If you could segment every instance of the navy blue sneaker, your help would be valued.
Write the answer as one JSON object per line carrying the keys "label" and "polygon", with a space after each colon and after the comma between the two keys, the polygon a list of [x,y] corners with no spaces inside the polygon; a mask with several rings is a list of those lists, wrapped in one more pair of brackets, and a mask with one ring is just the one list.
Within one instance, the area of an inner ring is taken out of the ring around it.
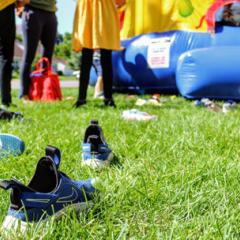
{"label": "navy blue sneaker", "polygon": [[24,152],[25,146],[24,142],[19,138],[13,135],[9,134],[0,134],[0,159],[8,157],[10,155],[16,156],[20,155]]}
{"label": "navy blue sneaker", "polygon": [[108,146],[104,138],[102,129],[99,125],[97,120],[92,120],[86,130],[84,140],[82,146],[82,153],[83,163],[93,168],[101,168],[110,164],[111,160],[113,159],[113,155],[112,151]]}
{"label": "navy blue sneaker", "polygon": [[58,170],[60,162],[60,151],[56,148],[49,146],[46,151],[46,156],[40,159],[37,165],[35,173],[30,183],[26,186],[20,182],[14,179],[0,181],[0,187],[6,190],[12,189],[10,197],[10,207],[3,223],[2,230],[13,230],[20,229],[23,233],[29,224],[45,220],[50,216],[54,216],[58,218],[64,214],[68,208],[74,208],[77,212],[85,210],[93,205],[92,201],[95,190],[93,186],[93,180],[90,179],[82,181],[76,181],[72,180],[66,175]]}

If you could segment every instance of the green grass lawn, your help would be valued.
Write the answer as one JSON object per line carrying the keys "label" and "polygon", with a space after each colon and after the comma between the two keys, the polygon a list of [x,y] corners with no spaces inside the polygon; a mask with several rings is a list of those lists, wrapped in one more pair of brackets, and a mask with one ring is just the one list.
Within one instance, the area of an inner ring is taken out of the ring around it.
{"label": "green grass lawn", "polygon": [[[204,108],[196,108],[189,102],[180,97],[173,100],[166,96],[167,100],[161,107],[145,106],[138,109],[157,115],[159,120],[151,122],[128,122],[121,119],[121,114],[123,110],[134,108],[135,98],[129,98],[125,95],[114,95],[118,109],[101,108],[102,100],[92,100],[92,91],[90,91],[88,105],[78,110],[71,108],[75,100],[66,100],[67,96],[77,96],[77,89],[63,91],[65,101],[53,103],[35,103],[31,105],[24,105],[14,97],[14,102],[19,107],[11,109],[23,112],[26,120],[22,122],[15,120],[11,122],[0,122],[1,132],[14,134],[22,138],[26,144],[26,151],[22,156],[15,158],[11,157],[0,162],[0,178],[4,179],[12,177],[16,178],[27,184],[34,172],[36,164],[40,157],[44,155],[44,149],[47,144],[55,145],[61,149],[62,155],[61,170],[74,179],[83,179],[91,177],[99,177],[103,182],[100,199],[96,200],[94,208],[86,215],[76,216],[74,212],[69,212],[61,221],[49,223],[48,227],[28,234],[24,239],[38,239],[42,235],[46,239],[164,239],[240,239],[240,129],[239,125],[240,109],[224,114],[211,112]],[[101,171],[95,171],[81,165],[81,154],[80,143],[83,139],[84,132],[91,119],[98,119],[104,131],[106,139],[118,159],[119,163]],[[9,192],[0,190],[0,221],[2,222],[7,210],[9,202]]]}
{"label": "green grass lawn", "polygon": [[77,81],[76,76],[59,76],[59,79],[62,81],[76,81],[76,79]]}
{"label": "green grass lawn", "polygon": [[[73,81],[77,80],[75,76],[59,76],[59,79],[62,81]],[[16,72],[13,76],[14,80],[19,80],[20,78],[19,74],[16,74]]]}

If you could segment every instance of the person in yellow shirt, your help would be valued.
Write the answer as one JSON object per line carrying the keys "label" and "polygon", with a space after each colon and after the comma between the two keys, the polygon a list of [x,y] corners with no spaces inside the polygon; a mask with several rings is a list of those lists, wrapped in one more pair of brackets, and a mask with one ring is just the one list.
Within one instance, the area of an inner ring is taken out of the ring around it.
{"label": "person in yellow shirt", "polygon": [[73,35],[73,51],[82,51],[82,60],[80,74],[79,94],[75,107],[79,107],[86,104],[86,100],[87,90],[93,58],[93,53],[95,49],[100,49],[101,57],[101,64],[103,73],[104,103],[107,106],[116,107],[112,95],[112,81],[113,77],[112,62],[112,50],[120,50],[120,29],[117,8],[121,6],[126,1],[122,0],[115,1],[113,0],[78,0],[75,13]]}

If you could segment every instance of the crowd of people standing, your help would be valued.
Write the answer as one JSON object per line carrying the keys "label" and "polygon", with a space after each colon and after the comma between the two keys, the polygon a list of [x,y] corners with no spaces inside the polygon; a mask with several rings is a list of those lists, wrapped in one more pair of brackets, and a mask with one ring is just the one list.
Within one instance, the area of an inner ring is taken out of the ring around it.
{"label": "crowd of people standing", "polygon": [[[20,71],[20,88],[19,97],[25,101],[29,101],[28,92],[29,94],[31,66],[34,60],[39,43],[41,43],[43,51],[41,56],[47,58],[51,64],[54,50],[54,46],[56,41],[58,20],[56,16],[57,6],[56,0],[0,0],[0,78],[1,100],[2,105],[8,107],[12,104],[11,91],[12,67],[14,52],[14,44],[16,31],[15,12],[22,18],[22,27],[24,51]],[[79,107],[87,103],[86,99],[91,67],[93,59],[93,54],[95,50],[100,50],[100,62],[102,67],[102,71],[104,95],[104,105],[114,107],[116,106],[112,96],[112,81],[113,77],[112,64],[112,50],[120,50],[120,27],[117,8],[122,6],[126,0],[110,0],[106,1],[92,0],[78,0],[75,12],[73,27],[73,51],[82,51],[82,58],[79,81],[79,92],[75,107]]]}

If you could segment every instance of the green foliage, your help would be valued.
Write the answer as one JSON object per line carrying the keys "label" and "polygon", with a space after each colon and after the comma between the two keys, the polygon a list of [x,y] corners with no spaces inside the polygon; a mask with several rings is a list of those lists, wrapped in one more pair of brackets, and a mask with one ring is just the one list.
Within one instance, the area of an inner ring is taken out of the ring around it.
{"label": "green foliage", "polygon": [[63,35],[59,34],[57,40],[58,38],[58,43],[55,47],[55,49],[54,56],[57,58],[63,59],[67,61],[68,65],[74,70],[79,70],[79,63],[81,54],[80,53],[76,53],[72,51],[72,36],[70,33],[66,33]]}
{"label": "green foliage", "polygon": [[16,34],[16,40],[20,42],[23,42],[23,36],[18,34]]}
{"label": "green foliage", "polygon": [[63,42],[61,42],[55,46],[55,57],[62,58],[62,59],[66,59],[66,60],[70,58],[71,54],[71,34],[69,33],[65,33],[65,35],[63,37]]}
{"label": "green foliage", "polygon": [[78,53],[72,52],[71,56],[68,62],[69,66],[74,70],[78,70],[80,69],[80,65],[81,53]]}
{"label": "green foliage", "polygon": [[[10,110],[21,111],[25,117],[24,121],[1,122],[1,132],[14,134],[22,138],[26,144],[26,151],[22,156],[3,159],[0,163],[0,179],[7,179],[14,177],[27,184],[34,172],[38,159],[44,155],[44,149],[47,144],[55,145],[62,150],[61,170],[74,179],[85,179],[91,177],[99,177],[103,182],[99,199],[95,201],[94,208],[86,215],[69,212],[58,222],[52,221],[36,231],[33,229],[27,234],[22,239],[129,239],[207,239],[240,239],[239,190],[240,173],[239,126],[240,110],[238,109],[227,114],[220,114],[209,111],[205,108],[195,108],[191,102],[178,97],[174,101],[168,97],[161,107],[145,106],[140,109],[158,116],[158,120],[151,122],[130,122],[122,120],[121,116],[122,110],[135,108],[136,97],[129,98],[125,95],[114,95],[118,109],[102,108],[102,100],[92,100],[92,89],[89,93],[87,105],[81,109],[72,109],[74,100],[67,100],[66,96],[73,96],[76,100],[78,89],[63,90],[64,100],[61,102],[24,104],[17,100],[15,91],[14,103],[19,106]],[[81,165],[81,155],[80,144],[83,139],[85,129],[91,119],[98,119],[103,129],[107,141],[120,162],[100,171],[95,171]],[[7,212],[9,201],[9,192],[0,191],[0,221],[2,221]]]}
{"label": "green foliage", "polygon": [[34,60],[32,64],[32,71],[35,71],[36,69],[36,65],[39,60],[40,60],[41,56],[40,54],[37,54],[34,59]]}

